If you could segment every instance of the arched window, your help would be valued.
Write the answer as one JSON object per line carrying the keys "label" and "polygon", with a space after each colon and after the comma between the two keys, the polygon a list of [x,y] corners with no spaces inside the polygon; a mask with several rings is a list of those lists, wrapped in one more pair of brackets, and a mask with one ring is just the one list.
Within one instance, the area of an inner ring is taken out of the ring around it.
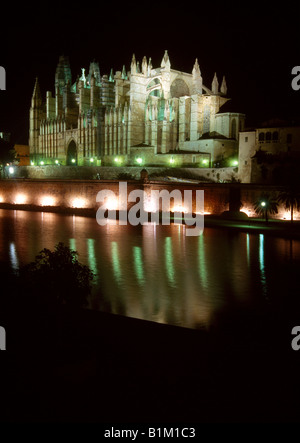
{"label": "arched window", "polygon": [[274,141],[278,141],[278,132],[276,131],[274,131],[272,135],[272,140]]}
{"label": "arched window", "polygon": [[67,157],[66,161],[67,165],[73,165],[73,166],[77,164],[77,149],[76,144],[73,139],[69,144],[68,146],[67,153]]}
{"label": "arched window", "polygon": [[262,132],[260,132],[259,135],[259,140],[260,142],[264,142],[265,138],[265,134]]}
{"label": "arched window", "polygon": [[189,88],[185,81],[183,79],[177,78],[172,83],[170,89],[171,97],[174,97],[179,98],[183,96],[189,96],[190,94]]}

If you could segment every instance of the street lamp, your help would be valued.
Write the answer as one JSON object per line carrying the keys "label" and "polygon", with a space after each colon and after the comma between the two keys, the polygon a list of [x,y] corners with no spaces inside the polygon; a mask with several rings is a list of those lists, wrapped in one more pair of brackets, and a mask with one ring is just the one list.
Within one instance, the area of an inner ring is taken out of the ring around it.
{"label": "street lamp", "polygon": [[11,167],[9,167],[9,173],[12,174],[14,173],[14,169],[11,165]]}

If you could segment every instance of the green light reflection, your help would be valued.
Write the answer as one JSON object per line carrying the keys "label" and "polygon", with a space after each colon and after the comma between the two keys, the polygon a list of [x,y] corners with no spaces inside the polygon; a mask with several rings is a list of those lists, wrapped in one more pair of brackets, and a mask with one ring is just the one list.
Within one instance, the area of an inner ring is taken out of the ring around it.
{"label": "green light reflection", "polygon": [[135,246],[133,248],[134,261],[134,265],[135,271],[139,284],[142,284],[144,281],[143,262],[142,253],[141,247]]}
{"label": "green light reflection", "polygon": [[208,285],[208,281],[206,265],[205,254],[204,237],[203,233],[197,238],[199,238],[198,243],[198,270],[202,286],[203,287],[207,287]]}
{"label": "green light reflection", "polygon": [[259,262],[261,274],[261,280],[263,287],[264,294],[266,291],[266,279],[265,272],[264,253],[264,234],[259,234]]}
{"label": "green light reflection", "polygon": [[172,242],[171,237],[166,237],[165,242],[165,262],[167,273],[168,280],[172,287],[176,287],[175,280],[175,275],[173,257],[172,246]]}
{"label": "green light reflection", "polygon": [[76,239],[72,238],[70,238],[69,241],[70,249],[76,251]]}
{"label": "green light reflection", "polygon": [[250,252],[250,237],[248,232],[246,235],[246,240],[247,256],[247,263],[249,266]]}
{"label": "green light reflection", "polygon": [[98,274],[96,257],[95,252],[95,240],[90,238],[88,239],[87,239],[88,259],[89,266],[92,271],[95,273],[94,282],[97,282],[98,278]]}
{"label": "green light reflection", "polygon": [[116,281],[119,283],[121,282],[122,276],[121,268],[120,264],[118,248],[118,243],[116,242],[112,242],[111,244],[112,262],[113,270]]}

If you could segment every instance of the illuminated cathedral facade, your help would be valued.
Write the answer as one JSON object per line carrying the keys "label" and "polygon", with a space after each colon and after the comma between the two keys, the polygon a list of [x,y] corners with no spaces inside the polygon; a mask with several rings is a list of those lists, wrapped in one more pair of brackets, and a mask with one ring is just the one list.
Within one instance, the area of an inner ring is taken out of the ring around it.
{"label": "illuminated cathedral facade", "polygon": [[144,57],[140,63],[133,54],[130,70],[111,71],[109,75],[101,75],[99,63],[91,62],[87,73],[83,68],[80,76],[73,82],[68,57],[60,56],[55,75],[55,95],[48,91],[44,100],[41,95],[38,78],[35,82],[30,111],[30,131],[29,135],[30,157],[32,164],[95,165],[169,165],[180,166],[189,165],[211,167],[220,159],[233,158],[238,156],[238,133],[244,129],[245,114],[219,111],[228,100],[226,80],[224,76],[220,86],[216,73],[209,88],[204,85],[197,58],[190,74],[172,69],[168,52],[165,51],[160,66],[156,68],[152,66],[151,58]]}

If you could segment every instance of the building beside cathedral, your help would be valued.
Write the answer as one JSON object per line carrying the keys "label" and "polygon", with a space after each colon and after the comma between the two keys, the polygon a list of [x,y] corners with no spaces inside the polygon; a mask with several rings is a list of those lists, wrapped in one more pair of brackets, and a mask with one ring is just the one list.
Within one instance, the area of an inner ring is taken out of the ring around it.
{"label": "building beside cathedral", "polygon": [[132,56],[130,71],[111,71],[109,75],[100,75],[99,63],[91,62],[87,74],[83,68],[81,76],[73,83],[68,57],[61,56],[55,74],[55,95],[48,91],[44,100],[41,95],[37,78],[35,82],[30,111],[30,132],[29,136],[30,158],[32,164],[95,165],[143,165],[182,166],[186,165],[212,167],[216,162],[238,158],[238,135],[244,128],[245,114],[219,111],[228,100],[226,82],[224,76],[220,87],[216,73],[209,88],[204,85],[197,58],[190,74],[173,69],[166,50],[159,67],[153,68],[151,59],[143,58],[141,64]]}

